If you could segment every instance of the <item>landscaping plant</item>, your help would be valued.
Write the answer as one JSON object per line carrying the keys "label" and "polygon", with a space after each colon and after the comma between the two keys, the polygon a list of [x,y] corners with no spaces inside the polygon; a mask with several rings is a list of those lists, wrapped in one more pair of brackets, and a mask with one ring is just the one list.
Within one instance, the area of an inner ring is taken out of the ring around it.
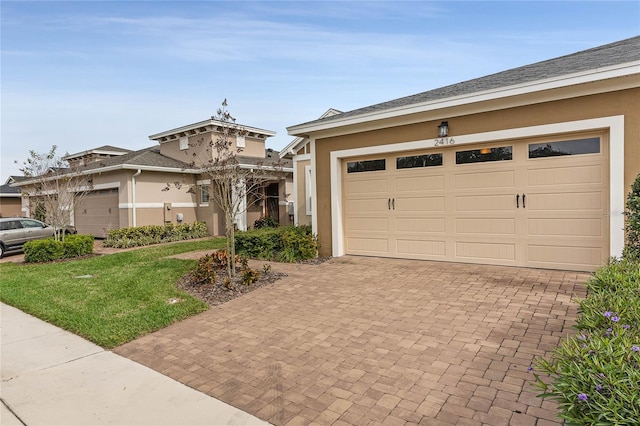
{"label": "landscaping plant", "polygon": [[165,225],[151,225],[136,227],[122,228],[109,231],[107,238],[102,243],[104,247],[125,248],[141,246],[199,238],[209,236],[205,222],[195,222],[191,224],[185,223],[175,225],[170,223]]}
{"label": "landscaping plant", "polygon": [[94,236],[88,235],[70,235],[63,241],[56,240],[52,238],[50,239],[35,240],[25,243],[23,249],[25,262],[30,263],[37,263],[48,262],[63,259],[68,259],[85,256],[93,253]]}
{"label": "landscaping plant", "polygon": [[549,359],[539,358],[533,368],[536,386],[544,392],[539,396],[552,398],[558,402],[560,411],[559,416],[569,425],[637,425],[640,418],[640,262],[626,259],[614,261],[597,271],[587,283],[589,296],[580,301],[580,313],[575,327],[579,334],[568,338],[553,352]]}
{"label": "landscaping plant", "polygon": [[287,227],[269,228],[265,228],[241,232],[236,233],[235,245],[237,253],[253,258],[268,260],[273,260],[292,263],[317,257],[318,245],[317,237],[312,232],[310,226],[285,226]]}
{"label": "landscaping plant", "polygon": [[628,259],[634,259],[640,261],[640,173],[636,178],[627,197],[625,214],[626,218],[625,237],[626,237],[624,253],[624,257]]}

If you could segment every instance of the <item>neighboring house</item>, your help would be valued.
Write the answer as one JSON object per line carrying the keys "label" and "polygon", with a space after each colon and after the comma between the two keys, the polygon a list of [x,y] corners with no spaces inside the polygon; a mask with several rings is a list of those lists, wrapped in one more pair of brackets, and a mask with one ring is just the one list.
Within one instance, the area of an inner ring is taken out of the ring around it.
{"label": "neighboring house", "polygon": [[[313,186],[311,166],[311,148],[309,139],[302,137],[297,137],[288,145],[279,152],[282,159],[291,159],[293,162],[293,193],[294,225],[311,225],[312,219],[312,198]],[[319,118],[325,118],[342,113],[335,109],[329,109]]]}
{"label": "neighboring house", "polygon": [[12,186],[15,183],[25,178],[21,176],[10,176],[4,184],[0,186],[0,217],[18,217],[23,216],[21,200],[21,192],[20,188]]}
{"label": "neighboring house", "polygon": [[[214,140],[222,124],[214,118],[150,136],[158,145],[135,151],[109,146],[104,146],[64,157],[72,170],[78,170],[89,177],[87,187],[81,189],[89,191],[74,209],[71,221],[79,233],[90,234],[103,239],[111,229],[143,225],[205,221],[211,235],[224,235],[224,215],[208,199],[208,182],[197,167],[191,165],[193,150],[189,143],[201,138]],[[285,194],[292,185],[292,171],[289,161],[284,168],[285,178],[276,180],[265,189],[267,202],[250,205],[245,213],[235,220],[239,229],[248,229],[261,215],[272,215],[282,224],[290,224]],[[243,167],[256,167],[257,163],[269,164],[272,156],[275,163],[278,159],[278,154],[265,148],[265,140],[276,133],[242,125],[247,134],[242,140],[235,141],[231,149],[244,148],[238,158]],[[30,197],[25,195],[22,200],[23,211],[31,214],[32,207]],[[34,183],[32,179],[17,183],[28,194]]]}
{"label": "neighboring house", "polygon": [[312,209],[313,230],[319,235],[322,255],[340,256],[346,254],[575,270],[594,270],[612,256],[620,256],[624,243],[624,199],[640,168],[640,36],[607,45],[289,127],[288,134],[309,140],[310,165],[313,176]]}

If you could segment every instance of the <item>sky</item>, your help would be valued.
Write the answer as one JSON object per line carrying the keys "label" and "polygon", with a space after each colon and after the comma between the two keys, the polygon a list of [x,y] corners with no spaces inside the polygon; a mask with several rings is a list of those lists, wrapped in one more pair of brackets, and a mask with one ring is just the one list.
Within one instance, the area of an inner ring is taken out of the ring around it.
{"label": "sky", "polygon": [[495,2],[473,1],[297,1],[293,2],[275,1],[0,1],[0,102],[0,184],[16,174],[31,150],[44,154],[55,144],[61,155],[109,145],[135,150],[155,145],[147,136],[211,118],[226,98],[230,113],[242,124],[277,132],[267,140],[267,147],[278,151],[293,140],[285,128],[316,119],[330,108],[347,111],[640,35],[640,1],[503,1]]}

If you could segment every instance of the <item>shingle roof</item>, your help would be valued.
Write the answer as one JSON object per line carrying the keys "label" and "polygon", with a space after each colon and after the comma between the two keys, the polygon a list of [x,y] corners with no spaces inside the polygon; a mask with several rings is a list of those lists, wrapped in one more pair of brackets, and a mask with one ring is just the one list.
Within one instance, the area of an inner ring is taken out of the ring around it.
{"label": "shingle roof", "polygon": [[165,156],[161,154],[159,147],[154,146],[147,148],[131,152],[119,156],[107,158],[101,161],[87,165],[85,170],[89,170],[120,165],[143,166],[171,168],[177,168],[184,169],[188,168],[188,164]]}
{"label": "shingle roof", "polygon": [[8,184],[2,184],[4,185],[0,185],[0,194],[4,195],[7,194],[21,194],[21,189],[17,187],[13,187]]}
{"label": "shingle roof", "polygon": [[566,75],[640,60],[640,36],[631,38],[560,57],[516,68],[420,93],[377,104],[301,124],[301,126],[313,123],[324,123],[334,120],[426,102],[474,93]]}

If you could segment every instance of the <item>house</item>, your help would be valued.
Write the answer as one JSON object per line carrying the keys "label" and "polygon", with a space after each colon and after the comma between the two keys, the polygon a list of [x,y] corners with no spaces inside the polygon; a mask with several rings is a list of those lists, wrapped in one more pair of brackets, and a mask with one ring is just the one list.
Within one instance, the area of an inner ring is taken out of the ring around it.
{"label": "house", "polygon": [[[69,165],[67,173],[76,172],[87,177],[84,187],[77,190],[85,193],[75,207],[70,221],[80,233],[93,235],[100,238],[106,237],[109,230],[133,226],[200,221],[206,222],[210,235],[223,235],[225,231],[224,215],[214,203],[209,201],[209,181],[201,168],[193,162],[193,155],[199,152],[206,156],[206,143],[199,148],[198,141],[213,141],[226,124],[212,118],[149,136],[150,140],[156,141],[157,145],[134,151],[107,145],[62,157]],[[234,220],[239,230],[247,229],[261,216],[270,215],[283,224],[290,224],[289,205],[286,198],[292,190],[292,171],[290,161],[277,169],[282,171],[282,177],[276,178],[264,188],[264,196],[257,200],[245,200],[246,210]],[[242,125],[245,134],[232,141],[230,149],[236,152],[241,168],[258,168],[271,169],[278,159],[278,153],[265,148],[265,140],[275,132]],[[35,181],[31,179],[15,184],[23,188],[22,207],[28,216],[33,214]]]}
{"label": "house", "polygon": [[0,186],[0,217],[18,217],[23,216],[21,201],[21,189],[11,185],[21,180],[23,180],[23,176],[10,176],[4,184]]}
{"label": "house", "polygon": [[624,199],[640,168],[640,36],[591,49],[288,127],[289,134],[309,141],[310,175],[312,179],[311,208],[313,229],[319,236],[321,255],[341,256],[345,254],[573,270],[594,270],[612,256],[620,256],[624,243]]}
{"label": "house", "polygon": [[[313,186],[312,184],[311,165],[310,142],[308,138],[302,137],[298,137],[279,152],[282,159],[290,159],[293,163],[293,199],[298,201],[293,203],[294,213],[294,223],[296,226],[301,225],[311,225],[312,219],[312,209],[311,211]],[[325,118],[341,113],[341,111],[331,108],[319,117]]]}

